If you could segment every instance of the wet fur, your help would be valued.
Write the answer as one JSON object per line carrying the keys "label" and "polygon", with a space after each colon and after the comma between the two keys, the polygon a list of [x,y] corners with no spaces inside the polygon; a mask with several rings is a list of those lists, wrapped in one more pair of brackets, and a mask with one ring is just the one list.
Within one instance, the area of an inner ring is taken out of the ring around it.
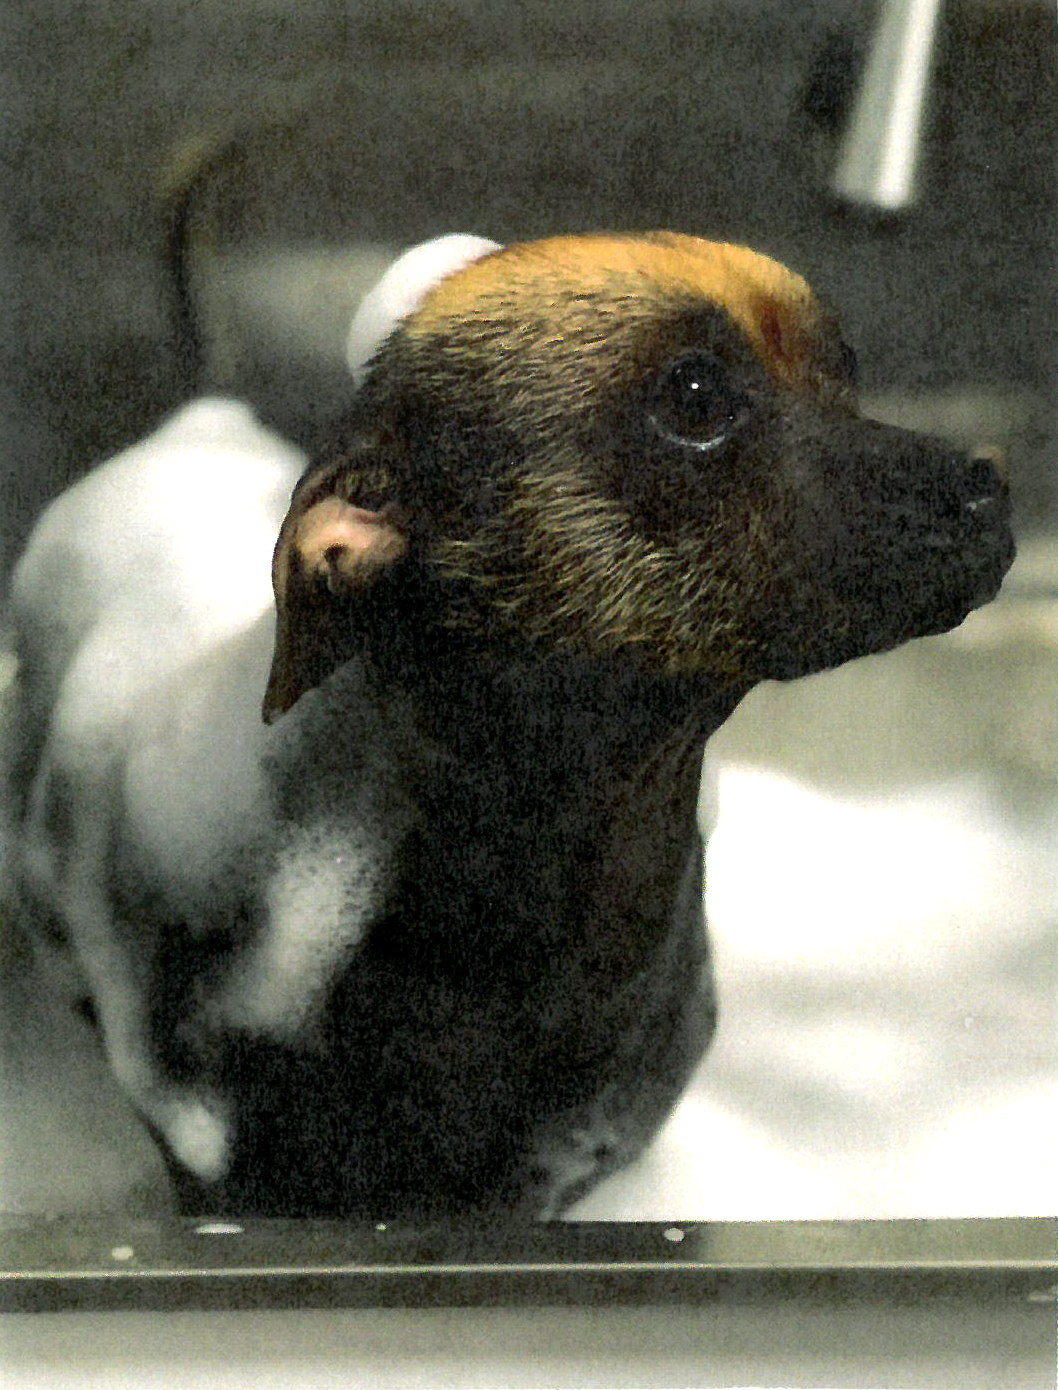
{"label": "wet fur", "polygon": [[[751,251],[668,235],[560,239],[489,253],[442,281],[382,346],[331,446],[301,477],[287,513],[265,505],[244,555],[265,557],[261,534],[273,518],[276,624],[255,591],[223,621],[227,580],[208,574],[260,502],[229,487],[222,515],[212,509],[225,470],[192,433],[162,458],[132,459],[116,490],[114,464],[57,503],[32,541],[16,579],[10,621],[21,665],[14,700],[37,760],[20,759],[25,897],[68,938],[87,981],[114,1070],[167,1152],[185,1210],[446,1218],[476,1212],[552,1215],[642,1148],[670,1110],[713,1032],[716,1014],[702,911],[702,847],[694,816],[703,744],[757,680],[797,676],[952,625],[995,592],[1012,555],[1004,488],[992,469],[931,440],[861,420],[838,326],[799,277]],[[707,454],[657,431],[650,403],[674,360],[690,349],[714,359],[746,405],[746,423]],[[198,458],[203,522],[159,508],[160,478],[177,482]],[[231,437],[273,457],[271,478],[293,484],[302,463],[244,421]],[[129,604],[136,555],[155,580],[153,604]]]}

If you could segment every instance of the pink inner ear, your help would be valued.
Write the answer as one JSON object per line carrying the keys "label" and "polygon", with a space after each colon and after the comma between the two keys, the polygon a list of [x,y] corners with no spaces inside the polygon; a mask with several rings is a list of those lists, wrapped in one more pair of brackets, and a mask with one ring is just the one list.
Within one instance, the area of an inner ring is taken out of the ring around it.
{"label": "pink inner ear", "polygon": [[312,506],[301,519],[297,527],[295,544],[305,570],[326,577],[332,591],[341,586],[342,580],[353,578],[367,570],[398,560],[407,551],[407,538],[385,511],[375,512],[359,508],[338,498],[330,497]]}

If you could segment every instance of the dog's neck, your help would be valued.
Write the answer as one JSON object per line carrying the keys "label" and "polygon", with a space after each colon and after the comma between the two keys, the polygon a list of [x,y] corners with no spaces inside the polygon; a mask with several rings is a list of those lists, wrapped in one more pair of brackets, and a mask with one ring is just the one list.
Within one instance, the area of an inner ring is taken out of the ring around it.
{"label": "dog's neck", "polygon": [[698,760],[705,742],[730,714],[744,692],[718,691],[697,678],[662,678],[625,658],[603,659],[575,654],[476,642],[449,631],[422,628],[376,637],[367,650],[369,671],[382,688],[397,689],[414,704],[421,729],[460,765],[528,784],[538,782],[552,805],[577,788],[602,795],[641,775],[642,768],[664,757],[669,763]]}
{"label": "dog's neck", "polygon": [[[547,978],[560,961],[586,981],[602,971],[615,981],[626,980],[671,936],[673,915],[699,914],[697,805],[704,743],[736,706],[742,691],[717,691],[696,678],[664,679],[626,658],[604,659],[483,640],[430,621],[430,601],[396,603],[392,592],[357,609],[355,652],[291,728],[294,744],[302,720],[315,728],[309,743],[327,754],[319,776],[331,779],[333,767],[348,767],[340,797],[356,808],[368,783],[395,789],[406,811],[399,855],[403,929],[390,922],[378,941],[401,942],[400,950],[436,952],[439,972],[453,968],[441,943],[451,941],[480,961],[523,963],[526,978]],[[302,756],[292,748],[280,791],[291,818],[314,796]]]}
{"label": "dog's neck", "polygon": [[[481,647],[450,633],[391,631],[368,649],[365,673],[382,707],[399,694],[399,705],[411,715],[418,747],[429,752],[420,770],[410,769],[431,848],[422,848],[421,876],[443,884],[425,917],[436,916],[439,903],[495,899],[514,915],[509,926],[521,939],[528,915],[539,930],[600,935],[600,918],[614,922],[614,946],[628,942],[627,916],[655,920],[661,934],[698,842],[695,818],[703,744],[737,704],[738,695],[711,691],[695,680],[660,680],[621,662]],[[618,975],[633,967],[629,956],[624,966],[613,962]]]}
{"label": "dog's neck", "polygon": [[[665,677],[638,656],[634,648],[607,656],[531,643],[490,614],[485,605],[473,610],[464,594],[452,601],[427,567],[405,560],[358,598],[349,615],[348,653],[361,657],[380,691],[399,691],[416,705],[423,728],[463,760],[494,764],[525,758],[528,765],[568,767],[571,773],[605,776],[608,765],[620,776],[682,733],[701,747],[746,693],[746,689],[722,689],[697,676]],[[464,626],[459,617],[474,611],[474,623]]]}

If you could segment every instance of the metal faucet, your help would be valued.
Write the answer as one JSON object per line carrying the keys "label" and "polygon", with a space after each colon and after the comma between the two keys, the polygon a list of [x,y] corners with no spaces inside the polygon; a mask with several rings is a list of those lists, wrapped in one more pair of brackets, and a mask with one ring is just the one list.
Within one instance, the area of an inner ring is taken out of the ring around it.
{"label": "metal faucet", "polygon": [[831,187],[838,197],[853,205],[883,213],[901,212],[914,203],[921,160],[922,135],[941,0],[883,0],[844,137],[841,141]]}

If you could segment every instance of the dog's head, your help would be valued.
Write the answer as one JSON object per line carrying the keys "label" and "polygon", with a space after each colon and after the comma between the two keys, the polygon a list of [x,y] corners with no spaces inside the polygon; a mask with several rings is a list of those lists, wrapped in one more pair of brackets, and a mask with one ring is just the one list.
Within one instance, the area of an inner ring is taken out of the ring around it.
{"label": "dog's head", "polygon": [[335,447],[299,483],[276,549],[277,644],[264,715],[273,719],[356,649],[365,603],[415,593],[401,618],[481,639],[629,661],[659,675],[697,675],[727,689],[744,690],[760,679],[796,676],[951,627],[995,594],[1013,556],[1005,486],[993,467],[933,439],[864,420],[857,413],[854,359],[833,318],[798,275],[748,249],[667,233],[559,238],[491,251],[439,281],[381,345]]}

